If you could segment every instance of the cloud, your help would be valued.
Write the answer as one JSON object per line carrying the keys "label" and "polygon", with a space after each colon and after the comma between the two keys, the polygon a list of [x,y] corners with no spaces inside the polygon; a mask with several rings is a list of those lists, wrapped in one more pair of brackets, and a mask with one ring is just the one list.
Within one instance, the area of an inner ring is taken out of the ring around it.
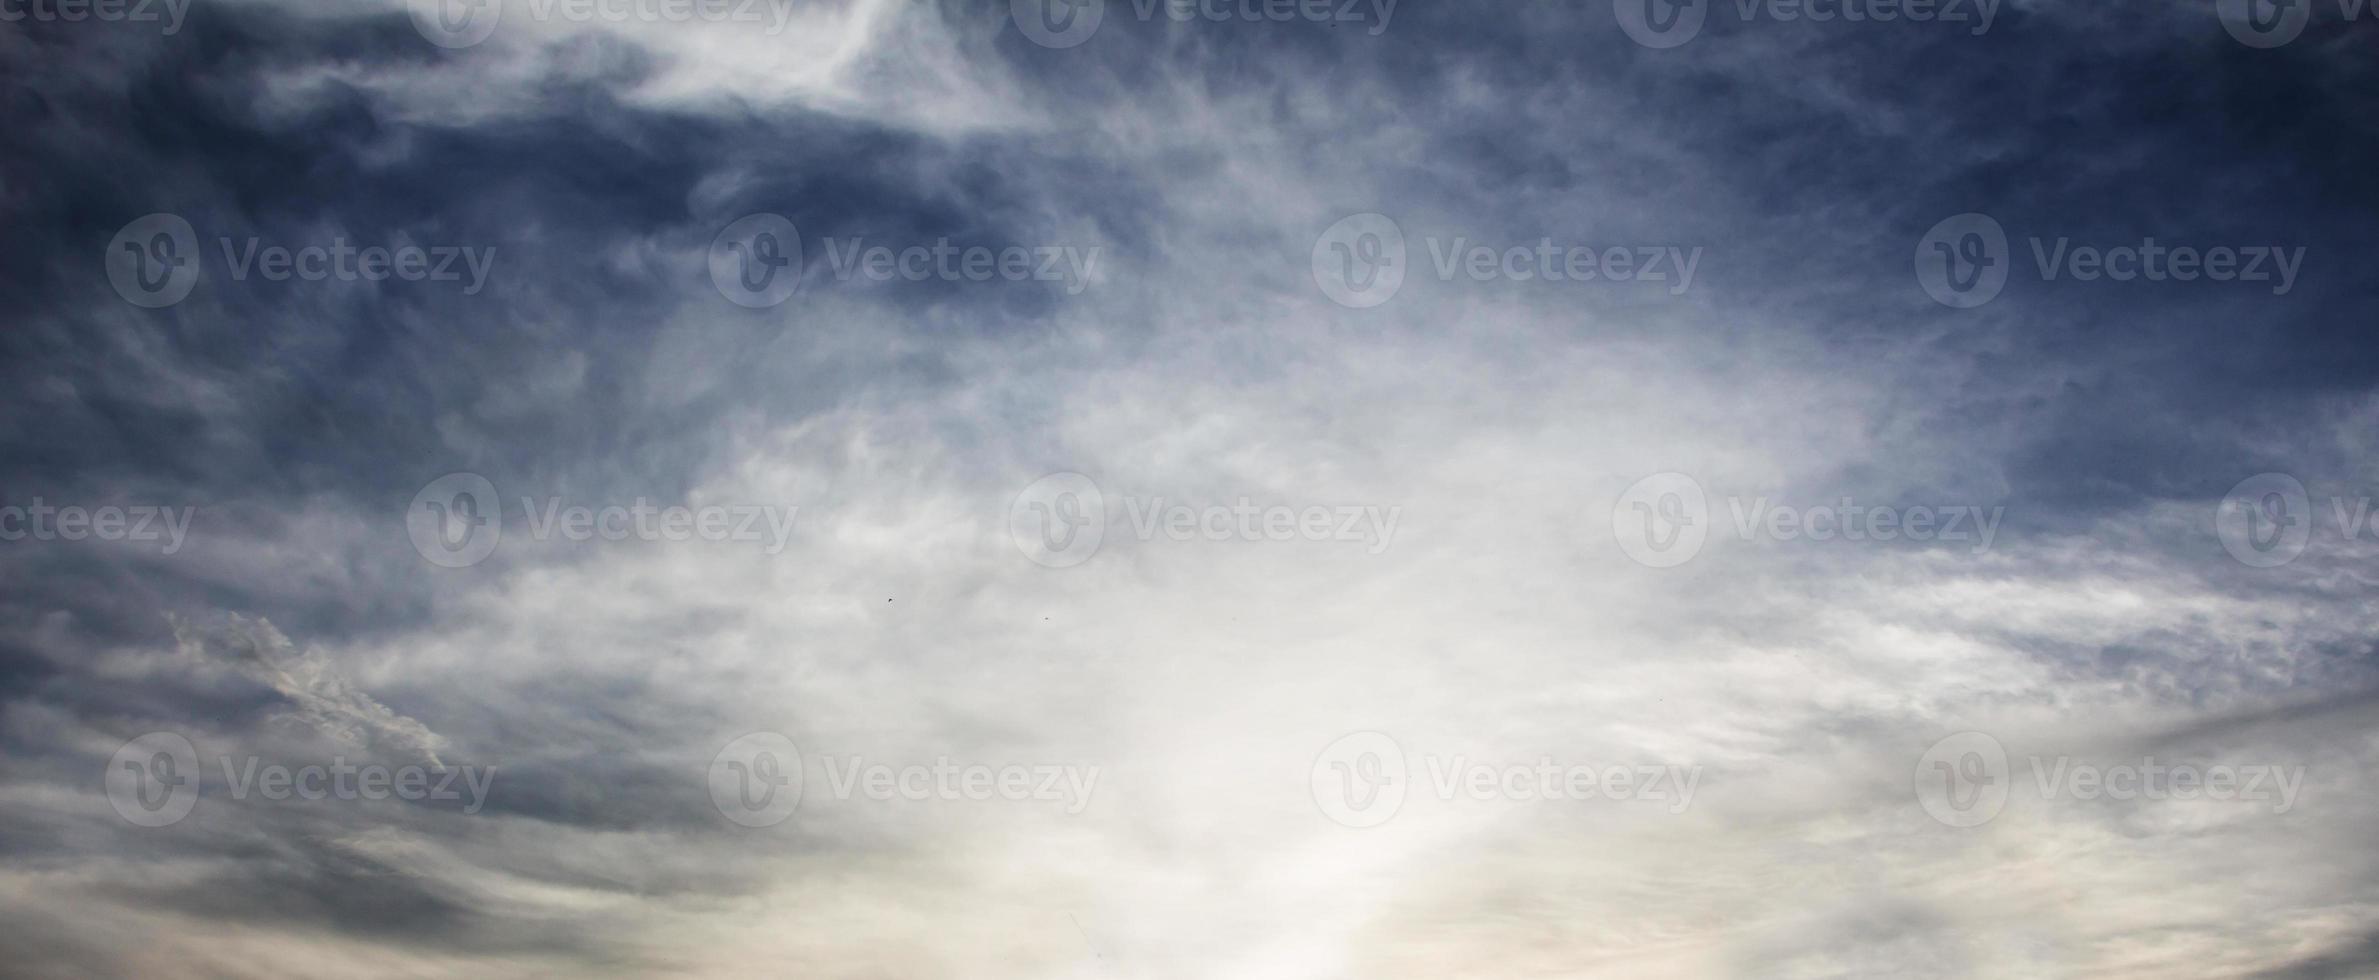
{"label": "cloud", "polygon": [[[0,505],[193,506],[187,548],[50,534],[0,542],[0,948],[33,975],[750,975],[1025,977],[2347,975],[2368,959],[2371,651],[2367,529],[2335,518],[2369,488],[2368,228],[2367,63],[2339,53],[2366,25],[2319,20],[2306,42],[2261,52],[2233,43],[2214,18],[2151,4],[2012,3],[1981,37],[1943,24],[1783,21],[1725,3],[1683,48],[1642,47],[1598,9],[1400,5],[1384,30],[1111,2],[1081,45],[1044,47],[990,2],[760,4],[750,25],[506,10],[487,40],[442,48],[401,4],[335,9],[255,0],[202,7],[171,37],[120,24],[31,23],[0,37],[9,331],[0,332]],[[2111,247],[2302,245],[2295,287],[2047,277],[2032,243]],[[494,771],[483,805],[234,795],[223,768],[335,760]],[[482,290],[430,279],[236,275],[223,256],[251,248],[456,248],[493,256]],[[2040,776],[2147,763],[2301,771],[2294,801],[2112,798]],[[2010,237],[2004,292],[1972,310],[1936,303],[1910,266],[1927,228],[1980,210]],[[137,826],[109,794],[115,752],[152,731],[185,735],[201,757],[195,808],[167,827]],[[2272,470],[2303,481],[2307,547],[2277,568],[2234,561],[2217,511],[2240,480]],[[129,304],[107,274],[112,237],[157,211],[192,225],[201,277],[178,304]],[[743,305],[710,260],[722,229],[762,211],[796,226],[799,288],[777,305]],[[1701,493],[1696,551],[1668,568],[1632,560],[1622,540],[1631,487],[1669,472]],[[2007,758],[1959,771],[2008,796],[1988,821],[1956,827],[1927,810],[1927,750],[1959,732],[1985,733]],[[1101,255],[1082,282],[837,263],[871,248]],[[483,561],[458,566],[415,536],[415,496],[453,472],[494,488],[446,532],[500,533]],[[1693,283],[1533,276],[1540,254],[1700,252]],[[1368,732],[1405,757],[1400,810],[1375,827],[1344,826],[1330,796],[1392,772],[1330,748]],[[1538,773],[1692,770],[1693,797],[1544,799]],[[726,533],[641,533],[632,514],[672,508],[794,514],[781,551]],[[1395,295],[1365,307],[1332,298],[1385,243],[1329,236],[1364,212],[1392,222],[1406,256]],[[1089,554],[1043,565],[1086,501],[1026,496],[1050,473],[1080,473],[1105,515]],[[1266,527],[1265,514],[1393,513],[1392,542]],[[1916,513],[1992,513],[1992,536],[1910,533]],[[1082,802],[1000,794],[1003,770],[1091,788]],[[799,759],[728,756],[752,733],[783,736]],[[746,810],[799,799],[765,827]]]}
{"label": "cloud", "polygon": [[181,654],[204,667],[223,667],[258,682],[284,697],[291,709],[285,717],[303,723],[338,741],[414,759],[443,768],[437,753],[444,740],[417,720],[398,714],[351,684],[328,658],[313,650],[300,650],[268,622],[234,617],[219,625],[174,624]]}

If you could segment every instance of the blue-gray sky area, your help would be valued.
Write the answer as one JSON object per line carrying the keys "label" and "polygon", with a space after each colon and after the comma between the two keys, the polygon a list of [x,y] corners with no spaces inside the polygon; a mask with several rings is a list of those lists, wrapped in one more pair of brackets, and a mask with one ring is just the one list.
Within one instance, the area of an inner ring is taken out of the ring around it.
{"label": "blue-gray sky area", "polygon": [[2378,597],[2379,255],[2379,11],[2350,0],[341,0],[0,0],[0,974],[31,977],[725,977],[1232,980],[1592,977],[2363,977],[2379,975]]}

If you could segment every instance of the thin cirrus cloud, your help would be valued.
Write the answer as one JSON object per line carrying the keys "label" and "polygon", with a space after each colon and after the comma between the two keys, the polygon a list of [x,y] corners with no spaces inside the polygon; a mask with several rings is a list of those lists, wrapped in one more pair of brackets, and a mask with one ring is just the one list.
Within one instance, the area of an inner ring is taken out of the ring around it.
{"label": "thin cirrus cloud", "polygon": [[[1396,4],[1385,24],[1255,20],[1115,2],[1079,44],[1040,44],[1003,3],[763,3],[749,25],[535,17],[523,0],[486,39],[444,46],[401,4],[326,9],[262,1],[196,4],[175,34],[127,22],[17,22],[0,31],[6,227],[5,504],[194,508],[187,546],[51,536],[1,543],[0,951],[29,975],[949,975],[1022,977],[2356,975],[2372,968],[2371,624],[2360,524],[2373,365],[2361,338],[2370,219],[2367,24],[2324,9],[2285,47],[2239,44],[2213,13],[2158,4],[2005,3],[1981,35],[1939,24],[1784,21],[1723,4],[1678,48],[1640,45],[1603,9]],[[2165,243],[2303,248],[2291,284],[2048,279],[2035,249]],[[482,799],[276,799],[229,786],[240,764],[332,760],[493,773]],[[487,255],[485,285],[233,275],[231,253],[337,242]],[[192,226],[201,272],[185,299],[147,309],[112,288],[104,251],[128,222],[162,211]],[[1973,309],[1935,302],[1910,257],[1940,221],[1987,213],[2007,236],[2005,288]],[[2040,781],[2146,763],[2290,774],[2287,801],[2124,800]],[[127,822],[112,754],[153,731],[187,737],[201,766],[189,816],[157,828]],[[2267,471],[2300,480],[2310,529],[2301,556],[2269,568],[2232,558],[2224,496]],[[723,228],[761,212],[798,228],[798,290],[746,306],[710,264]],[[869,275],[854,255],[942,244],[1097,258],[1081,278]],[[719,793],[723,748],[754,732],[798,746],[798,808],[758,827]],[[1975,827],[1927,810],[1927,750],[1962,731],[1991,736],[2003,808]],[[1629,557],[1631,487],[1681,473],[1703,497],[1696,552],[1667,568]],[[450,473],[486,480],[502,538],[477,560],[443,558],[416,495]],[[1331,746],[1380,732],[1410,764],[1399,808],[1374,826],[1325,792],[1369,771]],[[1519,279],[1539,247],[1698,257],[1660,281]],[[1065,472],[1098,489],[1104,536],[1080,546],[1018,524],[1040,479]],[[1392,297],[1343,302],[1370,243],[1331,231],[1363,213],[1391,220],[1406,252]],[[1539,767],[1663,772],[1663,796],[1544,800]],[[1843,541],[1844,505],[1966,520],[1957,532]],[[604,535],[603,511],[723,513],[718,533]],[[1019,789],[904,796],[942,762],[1023,772]],[[733,532],[742,513],[789,519],[781,544]],[[1473,765],[1525,771],[1475,797],[1458,781]]]}

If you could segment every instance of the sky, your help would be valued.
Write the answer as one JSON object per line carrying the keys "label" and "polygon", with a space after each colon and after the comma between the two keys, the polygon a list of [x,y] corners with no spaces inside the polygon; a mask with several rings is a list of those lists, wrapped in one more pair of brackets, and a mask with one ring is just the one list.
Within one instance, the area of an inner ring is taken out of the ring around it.
{"label": "sky", "polygon": [[2379,975],[2379,599],[2379,346],[2373,344],[2379,12],[2349,0],[427,0],[0,0],[0,972],[27,977],[941,977],[1085,980],[1684,977],[2365,977]]}

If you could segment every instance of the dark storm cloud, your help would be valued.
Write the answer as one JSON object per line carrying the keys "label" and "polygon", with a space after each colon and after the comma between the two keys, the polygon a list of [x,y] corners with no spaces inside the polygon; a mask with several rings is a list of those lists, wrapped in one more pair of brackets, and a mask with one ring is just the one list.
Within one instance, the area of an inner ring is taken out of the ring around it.
{"label": "dark storm cloud", "polygon": [[[2093,517],[2163,500],[2213,501],[2241,477],[2322,454],[2316,438],[2273,445],[2264,432],[2368,387],[2378,366],[2356,312],[2379,300],[2358,264],[2370,250],[2379,133],[2353,103],[2372,81],[2372,63],[2344,53],[2372,24],[2340,21],[2326,4],[2299,43],[2265,52],[2235,44],[2208,13],[2133,2],[2108,8],[2009,4],[1984,35],[1900,25],[1741,22],[1731,4],[1711,4],[1710,27],[1687,47],[1662,52],[1630,44],[1608,19],[1535,6],[1401,5],[1385,37],[1306,26],[1140,20],[1119,3],[1082,46],[1053,51],[1004,35],[1002,52],[1060,99],[1115,100],[1114,84],[1179,74],[1218,94],[1285,89],[1328,100],[1328,115],[1307,119],[1286,99],[1273,108],[1280,121],[1355,132],[1415,125],[1427,152],[1361,164],[1393,190],[1376,205],[1425,230],[1536,239],[1705,243],[1712,344],[1759,343],[1734,324],[1804,332],[1828,362],[1955,363],[1956,388],[1929,387],[1905,415],[1860,420],[1875,434],[1911,428],[1929,445],[1960,444],[2006,471],[2005,493],[2023,498],[2010,530],[2070,532]],[[2301,274],[2285,296],[2246,284],[2040,281],[2029,239],[2085,245],[2267,245],[2304,251]],[[1991,214],[2009,230],[2017,283],[1982,310],[1945,310],[1927,300],[1909,276],[1909,251],[1934,222],[1969,210]],[[1544,214],[1535,202],[1584,181],[1621,191],[1625,204],[1581,214]],[[1608,111],[1594,117],[1533,119],[1532,101],[1589,90]],[[1499,112],[1481,113],[1452,98],[1467,88]],[[1461,218],[1431,215],[1430,202],[1462,200]]]}
{"label": "dark storm cloud", "polygon": [[[1427,156],[1377,162],[1410,204],[1473,190],[1504,213],[1479,223],[1523,242],[1581,231],[1527,212],[1530,190],[1560,190],[1587,175],[1644,203],[1589,215],[1599,240],[1707,242],[1705,281],[1717,297],[1714,344],[1741,342],[1730,322],[1788,323],[1815,338],[1834,362],[1957,361],[1958,388],[1928,390],[1921,417],[1862,419],[1873,431],[1917,424],[1926,442],[1970,445],[2007,463],[2010,491],[2027,501],[2014,527],[2070,529],[2065,513],[2086,517],[2164,499],[2213,500],[2241,478],[2320,447],[2260,440],[2260,431],[2367,388],[2378,366],[2358,312],[2379,299],[2359,264],[2370,251],[2379,132],[2353,104],[2372,82],[2373,64],[2342,52],[2373,25],[2337,23],[2328,7],[2303,42],[2275,51],[2250,50],[2223,36],[2214,19],[2143,2],[2081,12],[2068,5],[2011,6],[1982,37],[1905,25],[1738,23],[1730,4],[1713,4],[1712,27],[1684,49],[1654,52],[1628,43],[1599,18],[1418,3],[1401,8],[1394,28],[1440,43],[1392,46],[1292,30],[1265,33],[1326,67],[1311,84],[1387,95],[1343,108],[1348,127],[1426,122]],[[2088,244],[2270,245],[2305,251],[2301,276],[2285,296],[2243,284],[2039,281],[2028,238]],[[1941,310],[1913,286],[1907,255],[1933,222],[1971,210],[1994,215],[2009,231],[2018,282],[1983,310]],[[1615,107],[1606,117],[1530,128],[1447,104],[1463,85],[1485,85],[1488,103],[1523,112],[1540,92],[1591,90]],[[1448,58],[1447,48],[1474,42],[1505,57]],[[1213,31],[1199,39],[1227,48],[1247,35]],[[1079,64],[1082,54],[1040,51],[1042,61]]]}
{"label": "dark storm cloud", "polygon": [[[405,119],[372,93],[332,79],[293,94],[275,80],[329,63],[360,72],[445,64],[467,73],[481,55],[430,49],[403,16],[296,18],[269,6],[210,6],[183,37],[135,39],[56,24],[19,37],[6,124],[21,135],[8,158],[11,300],[24,327],[4,340],[20,422],[0,434],[16,497],[166,496],[197,509],[201,536],[263,535],[309,498],[355,509],[376,522],[303,547],[328,549],[368,591],[326,582],[279,615],[307,631],[385,628],[420,614],[409,554],[387,566],[381,547],[412,489],[454,468],[486,472],[501,485],[593,496],[682,493],[653,475],[682,472],[706,445],[684,437],[735,404],[801,414],[860,383],[843,372],[769,356],[772,345],[803,343],[798,311],[731,315],[711,333],[710,396],[657,406],[647,370],[673,307],[716,301],[699,265],[683,261],[736,215],[767,209],[789,214],[810,238],[861,236],[896,246],[948,238],[961,245],[1052,240],[1035,222],[1053,184],[1077,193],[1096,186],[1096,162],[988,143],[962,149],[880,126],[798,110],[707,116],[623,105],[610,93],[645,76],[649,58],[631,44],[587,38],[564,74],[543,79],[527,115],[461,125]],[[492,259],[484,290],[469,296],[446,284],[232,281],[219,243],[326,244],[337,236],[359,245],[409,242],[480,249]],[[117,301],[94,262],[116,227],[153,210],[184,214],[196,228],[207,273],[183,305],[146,312]],[[1046,284],[1024,284],[969,307],[961,330],[1026,329],[1053,298]],[[68,559],[26,585],[105,601],[112,572]],[[155,561],[142,583],[173,582],[203,606],[238,606],[234,595],[183,575],[200,557]],[[953,299],[959,283],[884,292],[920,315]],[[229,395],[205,409],[154,394],[189,377]],[[695,184],[714,172],[747,173],[724,199],[692,201]],[[804,292],[814,297],[842,289],[814,243]],[[439,420],[470,416],[471,442],[505,451],[456,453]],[[540,399],[485,411],[526,379],[556,378]],[[127,610],[101,618],[157,637],[156,619]],[[136,136],[99,139],[96,119]],[[920,363],[915,380],[930,383],[939,369]]]}

